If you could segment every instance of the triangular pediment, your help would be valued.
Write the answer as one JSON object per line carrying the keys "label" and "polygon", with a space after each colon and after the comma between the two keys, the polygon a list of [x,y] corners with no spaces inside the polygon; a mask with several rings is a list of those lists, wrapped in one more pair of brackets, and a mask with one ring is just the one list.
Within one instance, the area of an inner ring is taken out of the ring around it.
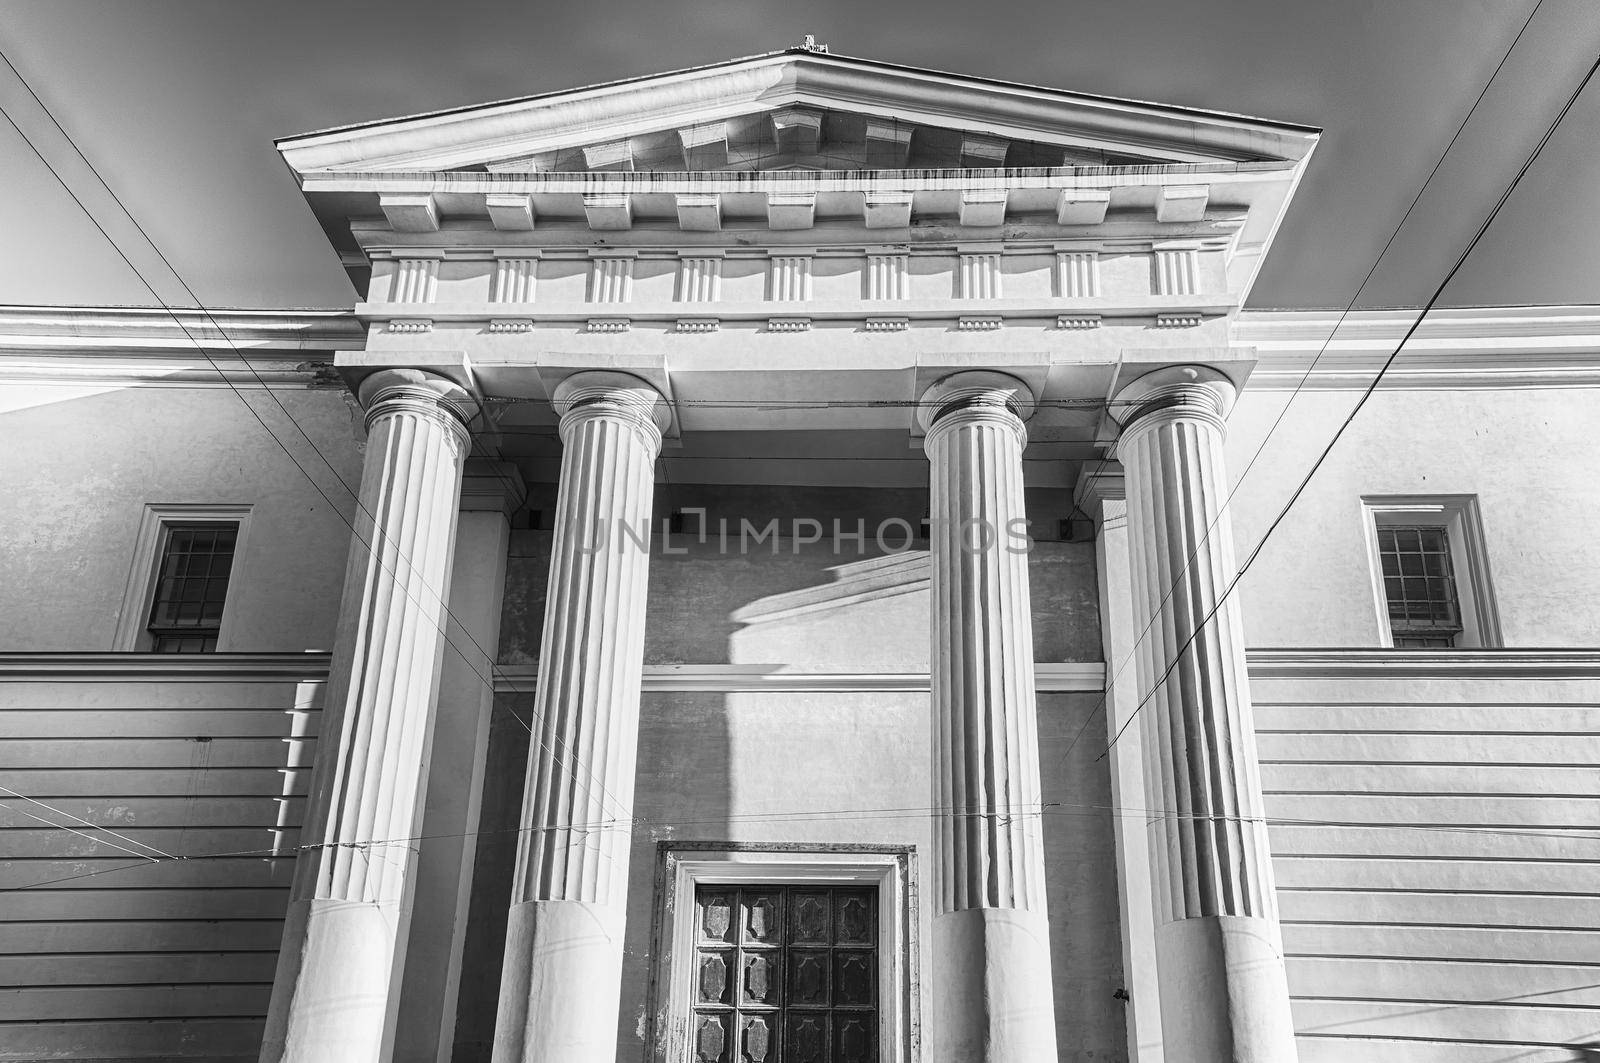
{"label": "triangular pediment", "polygon": [[994,136],[980,131],[907,120],[893,116],[832,108],[792,105],[756,111],[722,120],[654,130],[618,140],[553,147],[535,154],[489,161],[475,168],[504,173],[641,172],[735,172],[919,170],[962,168],[1167,165],[1183,161],[1162,155]]}
{"label": "triangular pediment", "polygon": [[1309,151],[1316,131],[1251,118],[1100,97],[908,68],[801,48],[684,71],[289,138],[278,145],[298,173],[491,171],[505,173],[742,172],[976,169],[1058,167],[1120,167],[1297,161]]}

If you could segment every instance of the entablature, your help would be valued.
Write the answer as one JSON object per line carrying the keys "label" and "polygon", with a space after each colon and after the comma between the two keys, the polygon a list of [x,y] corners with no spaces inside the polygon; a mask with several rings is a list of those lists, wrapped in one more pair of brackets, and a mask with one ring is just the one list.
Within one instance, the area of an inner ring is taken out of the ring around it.
{"label": "entablature", "polygon": [[918,240],[883,244],[846,239],[775,242],[678,241],[665,234],[631,234],[629,243],[569,244],[524,233],[522,240],[501,242],[491,232],[436,234],[436,242],[400,242],[386,229],[362,227],[373,268],[367,299],[355,308],[365,321],[395,323],[391,330],[402,332],[426,321],[523,320],[535,324],[618,317],[641,321],[689,316],[736,320],[777,317],[843,321],[890,316],[911,322],[952,317],[993,319],[997,326],[1014,317],[1059,316],[1073,319],[1060,327],[1093,328],[1101,318],[1164,316],[1164,328],[1194,324],[1238,309],[1228,273],[1231,232],[1195,232],[1187,238],[1150,239],[1133,228],[1119,239],[1031,239],[1014,230],[1008,239],[951,239],[949,234],[918,233]]}
{"label": "entablature", "polygon": [[[208,311],[151,307],[0,306],[0,381],[32,380],[91,381],[130,386],[226,381],[322,382],[336,352],[406,344],[436,345],[443,334],[494,336],[497,342],[584,349],[586,357],[613,358],[612,348],[582,346],[610,336],[636,348],[644,335],[700,345],[734,344],[715,356],[731,360],[764,330],[767,316],[811,319],[811,329],[850,348],[830,367],[847,370],[890,341],[911,346],[892,349],[898,358],[920,345],[944,346],[966,308],[936,299],[930,307],[911,302],[842,305],[765,303],[697,311],[726,323],[715,335],[677,337],[672,325],[688,308],[668,304],[656,315],[636,315],[636,306],[585,305],[534,319],[501,304],[436,305],[437,318],[417,334],[397,335],[385,331],[393,309],[365,303],[362,311],[217,308]],[[1187,343],[1204,334],[1207,344],[1252,347],[1258,359],[1249,387],[1365,388],[1420,312],[1416,309],[1353,311],[1247,309],[1224,316],[1226,304],[1199,302],[1200,326],[1157,329],[1163,309],[1086,310],[1051,299],[1002,303],[1002,331],[982,333],[987,349],[1018,341],[1024,349],[1064,345],[1060,332],[1086,330],[1095,344],[1144,345],[1152,338]],[[1572,305],[1435,309],[1431,311],[1385,375],[1384,388],[1600,387],[1600,307]],[[773,342],[806,342],[803,336],[773,337]]]}
{"label": "entablature", "polygon": [[1098,239],[1101,227],[1134,226],[1183,237],[1199,230],[1230,233],[1229,289],[1246,293],[1319,134],[1308,127],[921,70],[801,48],[633,80],[287,138],[278,145],[347,267],[363,286],[365,240],[351,235],[379,217],[396,239],[475,229],[497,234],[590,233],[606,240],[655,230],[741,242],[840,226],[908,241],[929,227],[975,239],[1023,226]]}
{"label": "entablature", "polygon": [[[368,331],[350,311],[120,307],[0,306],[0,386],[104,389],[126,387],[341,387],[332,370],[335,352],[364,349]],[[15,396],[0,401],[8,409]]]}

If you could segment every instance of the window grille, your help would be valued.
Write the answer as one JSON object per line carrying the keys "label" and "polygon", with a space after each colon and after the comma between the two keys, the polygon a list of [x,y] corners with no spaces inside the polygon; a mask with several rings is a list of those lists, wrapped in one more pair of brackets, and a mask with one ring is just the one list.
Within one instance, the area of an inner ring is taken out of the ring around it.
{"label": "window grille", "polygon": [[700,886],[696,892],[696,952],[691,1059],[700,1063],[869,1063],[877,1060],[878,1002],[877,890],[871,887],[763,886]]}
{"label": "window grille", "polygon": [[153,639],[152,650],[159,653],[198,653],[216,651],[238,531],[236,524],[188,524],[168,526],[147,628]]}
{"label": "window grille", "polygon": [[1446,648],[1455,646],[1463,627],[1447,529],[1443,525],[1421,526],[1381,526],[1376,530],[1393,644],[1398,648]]}

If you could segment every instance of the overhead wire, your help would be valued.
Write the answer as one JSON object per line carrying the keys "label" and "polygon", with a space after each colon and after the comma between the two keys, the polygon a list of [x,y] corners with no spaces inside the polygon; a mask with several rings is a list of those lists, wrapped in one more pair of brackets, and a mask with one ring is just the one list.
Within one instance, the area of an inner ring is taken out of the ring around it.
{"label": "overhead wire", "polygon": [[[141,224],[2,49],[0,58],[19,82],[191,300],[268,397],[354,501],[358,512],[365,512],[377,533],[391,546],[398,548],[360,500],[359,491],[348,483],[237,346]],[[350,531],[352,535],[372,555],[386,575],[398,585],[397,575],[343,513],[250,403],[133,262],[11,115],[0,108],[6,119],[147,290],[170,317],[229,390],[238,396],[252,415]],[[438,590],[422,582],[423,589],[431,593],[443,611],[447,622],[435,625],[441,637],[483,685],[493,692],[494,680],[483,675],[449,635],[448,624],[450,620],[484,660],[490,661],[491,673],[499,669],[494,655],[480,645],[468,626],[460,622]],[[622,802],[590,771],[590,778],[604,796],[621,808]],[[511,711],[510,715],[544,746],[543,738],[533,732],[532,725]],[[509,489],[513,487],[503,473],[491,466],[494,475]],[[408,587],[401,590],[414,605],[423,606]],[[514,692],[521,692],[514,680],[507,680]],[[478,418],[486,415],[480,407]],[[535,722],[542,717],[535,711]]]}
{"label": "overhead wire", "polygon": [[[1384,245],[1373,260],[1373,264],[1355,290],[1355,295],[1350,296],[1350,300],[1339,314],[1338,318],[1326,337],[1317,348],[1317,353],[1312,358],[1294,386],[1293,390],[1283,404],[1282,410],[1278,410],[1278,415],[1267,429],[1267,434],[1262,436],[1253,454],[1234,482],[1234,487],[1230,488],[1218,509],[1218,514],[1206,526],[1205,531],[1189,553],[1173,581],[1162,597],[1162,607],[1164,607],[1178,587],[1184,573],[1189,572],[1190,565],[1194,565],[1194,560],[1205,546],[1206,540],[1210,540],[1211,531],[1227,511],[1227,506],[1231,503],[1253,468],[1262,451],[1266,450],[1267,446],[1290,409],[1310,378],[1317,368],[1318,363],[1322,362],[1322,355],[1328,353],[1328,348],[1351,312],[1355,310],[1355,304],[1359,303],[1363,292],[1371,281],[1378,270],[1401,231],[1405,228],[1406,219],[1410,219],[1413,212],[1418,204],[1422,202],[1422,195],[1426,194],[1441,166],[1445,165],[1445,158],[1450,157],[1450,151],[1461,137],[1462,131],[1466,131],[1467,126],[1488,92],[1506,63],[1513,51],[1517,50],[1517,45],[1533,22],[1533,15],[1539,13],[1539,9],[1544,4],[1544,0],[1534,0],[1534,5],[1528,12],[1528,18],[1523,19],[1522,25],[1510,42],[1490,73],[1490,77],[1484,82],[1482,90],[1478,90],[1477,99],[1472,100],[1472,106],[1467,107],[1467,114],[1461,118],[1461,125],[1456,126],[1456,130],[1448,143],[1435,161],[1432,170],[1427,171],[1427,176],[1422,181],[1410,203],[1390,234],[1388,239],[1384,241]],[[1133,648],[1115,671],[1114,678],[1121,675],[1138,648],[1139,642],[1149,634],[1150,626],[1160,614],[1160,606],[1152,619],[1134,640]],[[1092,479],[1106,470],[1106,466],[1113,460],[1108,447],[1107,453],[1101,457],[1088,478]],[[1082,507],[1078,507],[1077,498],[1072,501],[1072,510],[1077,514],[1082,514],[1085,519],[1094,520],[1093,515],[1084,513]],[[1107,687],[1110,687],[1110,680],[1107,680]],[[1113,403],[1107,403],[1108,409]]]}
{"label": "overhead wire", "polygon": [[[1410,202],[1358,286],[1299,378],[1287,399],[1171,582],[1145,625],[1107,679],[1104,692],[1064,756],[1069,755],[1097,716],[1105,710],[1116,682],[1138,654],[1139,645],[1146,639],[1219,523],[1229,511],[1230,505],[1312,375],[1338,332],[1384,261],[1392,247],[1523,37],[1544,1],[1536,0],[1525,19]],[[1094,475],[1104,470],[1111,459],[1109,455],[1101,458]]]}
{"label": "overhead wire", "polygon": [[1600,68],[1600,56],[1597,56],[1486,217],[1360,396],[1224,589],[1213,606],[1172,654],[1172,660],[1114,735],[1097,760],[1107,755],[1128,727],[1159,690],[1184,658],[1184,654],[1227,601],[1330,454],[1395,362],[1400,354],[1488,230]]}
{"label": "overhead wire", "polygon": [[[1146,705],[1157,689],[1158,691],[1180,659],[1181,660],[1183,653],[1196,637],[1198,637],[1198,635],[1215,615],[1220,606],[1225,602],[1244,574],[1259,555],[1271,533],[1280,525],[1287,513],[1302,494],[1306,486],[1321,466],[1321,464],[1326,460],[1334,445],[1341,437],[1366,401],[1376,389],[1384,374],[1394,362],[1405,343],[1415,332],[1428,312],[1442,294],[1448,284],[1466,261],[1467,256],[1470,254],[1471,251],[1481,239],[1522,178],[1531,167],[1571,108],[1582,91],[1588,84],[1597,68],[1600,68],[1600,59],[1597,60],[1570,97],[1535,149],[1511,183],[1502,194],[1489,216],[1480,228],[1447,275],[1438,287],[1426,305],[1363,393],[1360,399],[1317,459],[1288,502],[1279,513],[1210,612],[1197,628],[1190,635],[1174,656],[1174,660],[1149,694],[1141,701],[1138,706],[1134,709],[1128,720],[1113,738],[1107,747],[1107,753],[1132,720]],[[306,478],[324,499],[337,515],[340,512],[338,511],[338,508],[326,494],[311,474],[300,463],[289,449],[247,400],[244,399],[242,393],[238,392],[238,389],[232,385],[231,381],[228,380],[203,346],[195,339],[171,307],[166,306],[165,301],[160,299],[159,293],[155,291],[154,287],[144,277],[134,264],[99,223],[79,197],[72,190],[70,187],[33,142],[21,129],[21,128],[9,114],[6,114],[5,117],[16,130],[20,136],[26,141],[31,149],[31,147],[45,165],[50,168],[52,173],[78,205],[117,252],[120,258],[121,257],[123,260],[139,276],[139,279],[151,293],[154,296],[162,302],[163,308],[171,313],[175,322],[180,326],[184,333],[241,400],[257,420]],[[140,229],[141,234],[161,259],[163,262],[189,293],[193,299],[193,291],[189,289],[180,276],[143,229],[137,221],[116,196],[68,134],[61,128],[59,122],[55,121],[54,116],[50,115],[52,122],[54,122],[63,135],[66,136],[69,142],[100,181],[103,187],[107,190],[117,202],[124,213],[134,225]],[[336,470],[306,433],[303,428],[293,419],[292,415],[290,415],[287,410],[280,404],[273,395],[274,401],[300,432],[303,438],[304,438],[346,490],[351,493],[352,497],[356,498],[358,507],[360,507],[359,493],[351,490],[347,483],[344,483],[343,479],[340,477],[337,469]],[[48,108],[44,107],[43,103],[7,57],[0,53],[0,59],[3,59],[45,111],[47,115],[50,114]],[[398,842],[390,842],[390,843],[377,843],[377,842],[341,842],[341,843],[326,843],[302,848],[321,848],[329,844],[334,844],[334,845],[397,844]],[[1401,826],[1393,824],[1347,823],[1347,824],[1326,824],[1319,821],[1320,825],[1345,825],[1345,826],[1357,826],[1357,827],[1392,827],[1392,826]],[[209,312],[201,308],[204,311],[222,337],[233,347],[231,340],[220,326],[216,325],[214,318],[211,318]],[[541,829],[578,829],[575,825],[557,826],[542,828],[541,827],[517,828],[516,830],[520,831],[526,829],[528,830],[541,830]],[[161,853],[161,859],[166,860],[166,859],[203,859],[208,857],[203,856],[177,856]],[[1465,830],[1465,829],[1472,829],[1472,828],[1433,827],[1428,825],[1405,825],[1405,826],[1416,826],[1419,829]],[[241,363],[243,364],[254,373],[253,366],[251,366],[248,360],[236,348],[234,348],[235,353],[240,359]],[[1299,388],[1310,374],[1315,365],[1315,359],[1302,378],[1296,388],[1295,394],[1298,394]],[[14,791],[8,791],[25,800],[41,805],[41,807],[51,807]],[[137,865],[127,865],[130,866],[143,866],[155,858],[134,854],[143,863]],[[478,672],[478,678],[490,686],[492,690],[492,681]],[[1174,583],[1174,587],[1168,590],[1167,597],[1163,598],[1163,605],[1173,592],[1178,583]],[[97,824],[91,824],[91,826],[94,826],[95,828],[114,835],[115,832],[111,832]],[[928,812],[934,812],[942,811],[936,808],[919,809],[915,811]],[[69,818],[77,818],[77,817],[71,817],[71,814],[51,808],[51,811],[68,816]],[[262,381],[262,387],[269,395],[271,394],[270,386]],[[459,647],[455,647],[453,643],[451,645],[454,650],[463,657],[464,662],[467,658],[460,651]],[[441,624],[440,634],[449,642],[449,636],[445,632]],[[1279,419],[1273,423],[1274,430],[1282,420],[1283,413],[1280,412]],[[1361,289],[1357,292],[1357,296],[1351,300],[1351,307],[1354,305],[1354,303],[1359,299]],[[35,888],[46,883],[35,884],[31,887],[11,887],[11,889],[17,889],[17,888]],[[844,814],[844,810],[836,810],[826,815]],[[1375,261],[1373,271],[1369,271],[1367,280],[1371,277],[1378,264]],[[359,535],[351,524],[351,532],[359,539]],[[1408,208],[1407,216],[1410,214],[1410,210],[1416,206],[1416,200],[1413,201],[1412,208]],[[1549,837],[1550,835],[1536,834],[1527,836]],[[49,824],[62,829],[70,829],[70,828],[64,828],[60,824]],[[371,544],[363,543],[370,550],[374,549]],[[643,821],[633,818],[632,822],[637,824]],[[446,837],[460,837],[465,835],[447,835]],[[159,854],[160,850],[154,850],[153,847],[144,846],[145,848],[150,848]],[[972,814],[992,814],[987,812],[977,812]],[[1530,12],[1529,16],[1530,23],[1534,12]],[[1325,350],[1328,342],[1325,341],[1322,349]],[[1195,554],[1191,554],[1189,559],[1192,562]],[[1535,4],[1534,11],[1537,11],[1539,4]],[[1345,312],[1347,315],[1351,308],[1347,307]],[[1104,705],[1104,698],[1101,700],[1101,704],[1098,708]],[[1527,28],[1527,23],[1524,23],[1523,32]],[[1258,450],[1256,451],[1258,457],[1261,449],[1258,447]],[[1379,262],[1382,260],[1383,253],[1379,256]],[[1386,252],[1389,244],[1385,245],[1384,251]],[[1431,172],[1428,180],[1432,179],[1433,174]],[[1294,395],[1291,396],[1289,401],[1292,403]],[[1434,168],[1434,172],[1437,172],[1438,164]],[[1363,281],[1362,288],[1364,289],[1366,280]],[[1266,439],[1262,443],[1262,447],[1265,447]],[[1480,102],[1483,95],[1481,92],[1479,97]],[[1390,244],[1395,236],[1391,235]],[[1177,813],[1159,813],[1164,815]],[[944,814],[951,814],[947,809]],[[1457,132],[1457,138],[1460,134],[1459,128]],[[1344,315],[1341,315],[1340,321],[1342,322]],[[95,872],[94,875],[106,872]],[[1511,47],[1515,47],[1515,39]],[[1488,87],[1486,84],[1484,91],[1486,92]],[[1505,61],[1502,57],[1501,66]],[[1318,357],[1322,356],[1319,349]],[[553,754],[555,751],[546,749]],[[1455,142],[1455,138],[1452,138],[1452,144]],[[1418,198],[1420,199],[1421,192],[1418,193]],[[472,667],[470,662],[467,662],[469,667]],[[1508,48],[1507,56],[1511,53]],[[1444,156],[1440,159],[1440,163],[1443,161]],[[1401,226],[1405,223],[1402,218]],[[1519,40],[1521,36],[1521,32],[1518,35]],[[1253,465],[1254,457],[1250,463]],[[1205,818],[1218,818],[1209,816]],[[1270,438],[1271,432],[1269,431],[1268,436]],[[482,652],[482,647],[477,647]],[[1082,731],[1080,730],[1079,735],[1081,737]],[[1491,84],[1494,78],[1491,76]],[[1474,110],[1478,104],[1474,104]],[[1426,182],[1424,183],[1424,189],[1426,188]],[[830,460],[830,459],[818,459],[818,460]],[[1045,807],[1051,807],[1048,803]],[[489,833],[489,832],[477,832],[477,833]],[[1498,73],[1499,67],[1495,68]],[[1447,156],[1449,148],[1446,149]],[[1216,525],[1214,520],[1212,526]],[[1466,122],[1463,122],[1463,129]],[[1206,530],[1209,533],[1210,527]],[[1397,235],[1399,227],[1396,230]],[[342,514],[339,514],[342,520]],[[448,607],[446,606],[448,616]],[[520,723],[520,717],[517,717]],[[1073,744],[1076,744],[1076,738]],[[143,843],[134,843],[143,845]],[[1069,748],[1068,753],[1072,750]],[[476,672],[476,669],[474,668],[473,671]],[[30,816],[30,818],[38,818]],[[1149,627],[1145,628],[1148,631]],[[1106,754],[1101,754],[1102,757]],[[1470,118],[1470,111],[1468,117]],[[87,823],[88,821],[81,821]],[[124,840],[131,840],[131,839],[124,839]],[[216,854],[216,855],[223,855],[223,854]],[[240,854],[240,855],[247,855],[247,854]],[[198,303],[198,299],[195,300]],[[1330,333],[1330,340],[1331,340],[1331,335]],[[955,813],[955,814],[961,814],[961,813]],[[1004,813],[1004,814],[1010,814],[1010,813]]]}
{"label": "overhead wire", "polygon": [[[1261,822],[1271,826],[1397,830],[1545,840],[1558,839],[1600,841],[1598,832],[1600,827],[1589,826],[1517,828],[1508,826],[1416,823],[1342,820],[1320,817],[1264,817],[1220,816],[1108,804],[1053,801],[995,807],[909,806],[850,809],[790,810],[765,813],[732,813],[722,816],[666,820],[653,826],[651,833],[660,836],[688,827],[711,824],[833,821],[846,816],[854,820],[883,819],[922,819],[934,814],[970,818],[1062,816],[1101,820],[1107,817],[1154,819],[1168,818]],[[0,887],[0,893],[37,889],[156,863],[251,858],[291,858],[305,852],[333,848],[364,848],[388,846],[413,846],[425,841],[476,838],[567,830],[579,832],[615,828],[631,820],[611,819],[445,833],[426,833],[397,838],[375,838],[195,854],[164,854],[155,858],[135,854],[132,858],[141,861],[17,886]]]}
{"label": "overhead wire", "polygon": [[[179,315],[165,300],[37,145],[10,113],[0,107],[0,114],[40,160],[106,242],[169,316],[221,380],[224,386],[238,398],[246,409],[334,513],[349,529],[353,538],[370,553],[379,566],[412,603],[427,613],[427,605],[418,600],[410,587],[401,585],[395,572],[383,560],[376,546],[360,534],[354,522],[344,517],[338,506],[228,376],[222,370],[205,346],[198,341]],[[366,511],[357,490],[351,487],[272,390],[217,322],[211,311],[198,298],[179,272],[66,130],[4,51],[0,48],[0,59],[62,136],[182,288],[196,304],[195,309],[204,315],[241,363],[260,385],[262,391],[296,430],[354,501],[358,512]],[[441,638],[461,659],[464,664],[489,691],[494,691],[494,680],[484,675],[451,637],[448,628],[450,620],[483,658],[491,662],[491,671],[497,670],[495,655],[478,644],[469,627],[461,623],[438,590],[423,583],[424,587],[438,603],[446,620],[434,623]],[[590,769],[588,783],[575,779],[586,787],[590,783],[620,810],[631,813]],[[532,724],[511,713],[548,752],[560,760],[555,751],[546,746],[542,735],[535,733]],[[367,512],[375,530],[394,548],[401,549],[378,525],[374,515]],[[543,719],[535,712],[535,723]],[[581,763],[581,759],[573,757],[573,763]]]}

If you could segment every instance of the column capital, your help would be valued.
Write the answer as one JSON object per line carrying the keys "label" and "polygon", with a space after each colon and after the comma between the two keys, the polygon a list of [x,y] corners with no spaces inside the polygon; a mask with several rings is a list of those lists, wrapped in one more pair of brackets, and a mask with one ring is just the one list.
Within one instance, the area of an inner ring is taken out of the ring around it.
{"label": "column capital", "polygon": [[1119,423],[1125,436],[1131,431],[1178,419],[1196,419],[1211,422],[1221,431],[1237,394],[1236,387],[1226,374],[1213,367],[1201,364],[1182,364],[1164,367],[1142,375],[1121,388],[1111,400],[1112,415]]}
{"label": "column capital", "polygon": [[362,380],[357,390],[357,397],[366,412],[365,423],[369,432],[377,418],[409,409],[413,412],[436,417],[448,414],[447,420],[464,439],[470,424],[480,411],[478,400],[463,386],[445,376],[417,368],[389,368],[373,373]]}
{"label": "column capital", "polygon": [[554,390],[551,401],[561,419],[559,431],[565,444],[573,426],[580,421],[597,417],[616,419],[629,425],[651,449],[652,456],[660,451],[663,433],[670,428],[672,417],[671,410],[662,394],[649,383],[630,374],[613,371],[588,370],[576,373],[563,379]]}
{"label": "column capital", "polygon": [[1074,504],[1092,519],[1097,529],[1126,517],[1126,494],[1124,473],[1119,463],[1106,460],[1096,471],[1081,473],[1074,490]]}
{"label": "column capital", "polygon": [[1002,372],[986,370],[968,370],[951,374],[937,381],[924,391],[919,400],[917,417],[925,432],[925,449],[935,436],[951,426],[983,421],[1002,424],[1016,432],[1019,444],[1025,446],[1027,439],[1024,423],[1035,411],[1035,398],[1029,386],[1020,379]]}
{"label": "column capital", "polygon": [[488,459],[471,458],[466,462],[459,509],[463,512],[498,512],[508,517],[520,507],[527,497],[527,487],[515,463]]}
{"label": "column capital", "polygon": [[1074,502],[1084,508],[1104,502],[1126,500],[1125,474],[1119,462],[1108,460],[1103,462],[1092,472],[1086,472],[1080,476],[1074,490]]}

